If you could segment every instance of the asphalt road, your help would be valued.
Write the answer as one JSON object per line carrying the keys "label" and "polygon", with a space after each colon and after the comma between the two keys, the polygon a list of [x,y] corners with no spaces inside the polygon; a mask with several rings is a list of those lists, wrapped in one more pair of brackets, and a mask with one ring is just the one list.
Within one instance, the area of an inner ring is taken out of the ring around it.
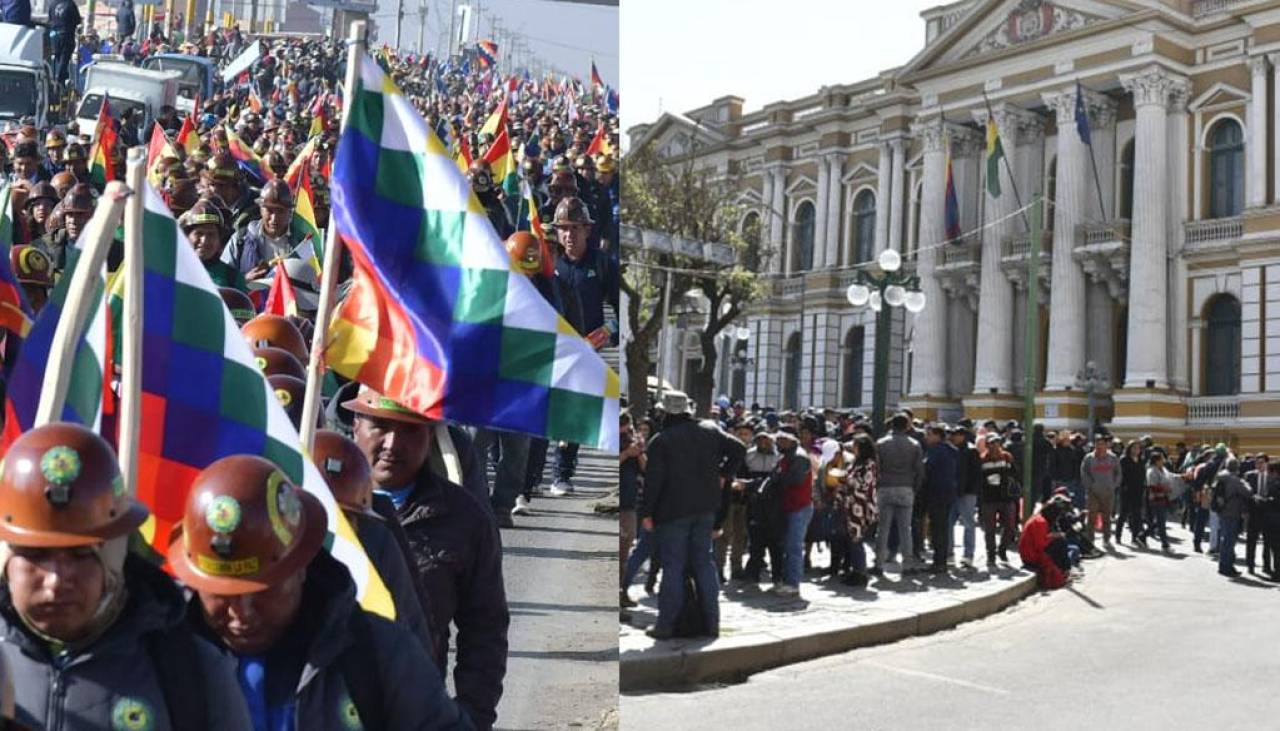
{"label": "asphalt road", "polygon": [[[617,487],[617,456],[582,449],[572,497],[536,497],[532,504],[534,515],[515,517],[516,528],[502,530],[504,553],[503,570],[512,621],[509,637],[510,646],[505,692],[498,708],[498,728],[508,729],[616,728],[618,684],[617,594],[618,526],[616,515],[596,515],[591,504]],[[544,486],[550,486],[553,461],[549,458]]]}
{"label": "asphalt road", "polygon": [[[1280,727],[1280,695],[1275,690],[1280,668],[1280,586],[1244,577],[1232,581],[1216,574],[1216,563],[1190,549],[1187,532],[1175,529],[1174,557],[1120,547],[1116,556],[1085,562],[1086,576],[1068,589],[1034,595],[1004,612],[938,634],[832,656],[755,675],[743,684],[683,692],[622,697],[622,729],[769,728],[946,729],[1076,729],[1084,727],[1140,729],[1274,729]],[[1238,567],[1243,571],[1243,549],[1237,546]]]}

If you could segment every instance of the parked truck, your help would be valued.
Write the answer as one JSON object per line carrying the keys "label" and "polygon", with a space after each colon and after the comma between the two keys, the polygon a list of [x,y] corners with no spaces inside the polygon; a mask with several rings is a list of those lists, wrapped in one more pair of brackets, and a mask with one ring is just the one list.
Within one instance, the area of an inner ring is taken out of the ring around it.
{"label": "parked truck", "polygon": [[52,92],[52,71],[44,57],[44,38],[42,29],[10,24],[0,23],[0,125],[14,126],[25,117],[30,117],[39,128],[44,128],[48,123],[50,100]]}
{"label": "parked truck", "polygon": [[174,70],[161,71],[144,69],[113,61],[95,62],[86,67],[85,90],[76,114],[79,130],[91,134],[95,127],[104,96],[109,99],[111,116],[120,121],[128,111],[138,110],[142,115],[138,129],[146,131],[157,117],[162,106],[175,106],[181,72]]}

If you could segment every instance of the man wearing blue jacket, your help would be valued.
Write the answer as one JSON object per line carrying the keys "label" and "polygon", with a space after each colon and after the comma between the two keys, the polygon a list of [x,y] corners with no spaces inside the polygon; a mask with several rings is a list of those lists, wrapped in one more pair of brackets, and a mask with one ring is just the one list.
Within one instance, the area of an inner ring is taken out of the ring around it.
{"label": "man wearing blue jacket", "polygon": [[[935,574],[944,574],[947,570],[947,559],[951,554],[951,514],[957,499],[958,471],[960,463],[958,450],[947,439],[948,429],[942,425],[932,425],[926,433],[926,440],[924,498],[930,526],[930,541],[933,551],[933,560],[928,572]],[[963,427],[952,427],[951,431],[963,431]]]}

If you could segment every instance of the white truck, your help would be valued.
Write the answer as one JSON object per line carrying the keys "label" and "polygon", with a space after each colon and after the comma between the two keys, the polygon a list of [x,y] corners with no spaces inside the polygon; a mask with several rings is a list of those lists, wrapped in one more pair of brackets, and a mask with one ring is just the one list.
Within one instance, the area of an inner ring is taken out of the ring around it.
{"label": "white truck", "polygon": [[93,134],[104,95],[109,99],[111,116],[117,121],[122,120],[126,112],[137,109],[143,114],[137,129],[147,131],[163,105],[175,106],[181,72],[172,70],[160,71],[144,69],[113,61],[96,61],[87,66],[84,92],[75,115],[78,128],[82,134]]}
{"label": "white truck", "polygon": [[44,39],[42,29],[10,24],[0,23],[0,124],[7,126],[16,126],[23,117],[32,117],[37,128],[44,129],[47,125],[52,83],[52,72],[44,57]]}

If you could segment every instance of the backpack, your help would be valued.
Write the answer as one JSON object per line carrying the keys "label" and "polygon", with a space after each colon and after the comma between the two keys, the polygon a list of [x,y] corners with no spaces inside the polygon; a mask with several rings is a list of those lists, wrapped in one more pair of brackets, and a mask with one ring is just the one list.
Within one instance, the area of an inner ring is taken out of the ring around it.
{"label": "backpack", "polygon": [[195,636],[185,623],[145,635],[146,650],[153,663],[173,728],[199,730],[208,727],[208,712],[207,703],[200,683],[191,681],[204,676],[199,663]]}

